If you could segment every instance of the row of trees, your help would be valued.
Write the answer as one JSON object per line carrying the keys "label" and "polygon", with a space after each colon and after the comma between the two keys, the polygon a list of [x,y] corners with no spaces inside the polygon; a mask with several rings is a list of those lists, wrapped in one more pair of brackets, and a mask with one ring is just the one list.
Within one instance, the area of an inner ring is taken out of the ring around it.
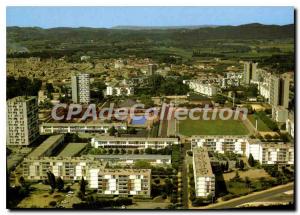
{"label": "row of trees", "polygon": [[278,131],[279,129],[277,125],[274,121],[270,119],[264,111],[258,111],[260,112],[256,112],[255,115],[261,119],[272,131]]}

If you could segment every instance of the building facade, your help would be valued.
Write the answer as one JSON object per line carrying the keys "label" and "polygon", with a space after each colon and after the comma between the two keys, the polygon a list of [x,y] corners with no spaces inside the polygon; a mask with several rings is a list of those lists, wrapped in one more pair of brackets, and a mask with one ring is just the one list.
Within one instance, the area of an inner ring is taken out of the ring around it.
{"label": "building facade", "polygon": [[90,102],[90,85],[89,74],[83,73],[79,73],[81,74],[72,75],[71,79],[72,85],[72,100],[74,103],[78,103],[87,104]]}
{"label": "building facade", "polygon": [[205,198],[211,195],[212,199],[215,195],[215,175],[213,174],[207,149],[205,148],[207,147],[201,147],[197,148],[193,148],[193,169],[194,173],[195,191],[196,197],[203,197]]}
{"label": "building facade", "polygon": [[217,94],[217,87],[212,84],[204,83],[200,80],[189,80],[191,81],[187,81],[184,83],[188,83],[189,88],[193,90],[198,93],[206,95],[211,97]]}
{"label": "building facade", "polygon": [[118,148],[139,149],[144,149],[149,148],[158,149],[162,149],[168,146],[179,143],[179,140],[176,138],[157,138],[135,137],[123,137],[103,136],[99,136],[101,137],[92,138],[91,143],[92,146],[96,148]]}
{"label": "building facade", "polygon": [[118,130],[126,130],[127,128],[127,123],[123,122],[119,122],[121,123],[42,123],[40,126],[40,130],[41,134],[51,134],[72,133],[107,133],[109,129],[113,127],[113,126]]}
{"label": "building facade", "polygon": [[294,145],[290,143],[274,142],[275,143],[263,142],[257,139],[251,139],[247,136],[191,136],[191,145],[192,149],[197,148],[205,147],[208,151],[221,153],[230,152],[247,156],[248,158],[251,153],[253,158],[258,161],[262,164],[281,164],[290,165],[294,164]]}
{"label": "building facade", "polygon": [[38,113],[38,106],[36,97],[29,97],[21,96],[17,97],[7,100],[7,124],[6,128],[7,136],[7,145],[29,145],[36,140],[39,136]]}
{"label": "building facade", "polygon": [[47,172],[51,171],[55,177],[60,177],[66,181],[80,181],[83,177],[88,183],[88,188],[90,189],[97,190],[97,194],[108,195],[112,195],[127,196],[131,195],[136,196],[150,197],[151,189],[151,169],[114,169],[105,167],[106,164],[92,158],[84,157],[63,158],[51,157],[44,157],[39,159],[25,158],[22,164],[23,176],[26,180],[36,181],[48,179]]}
{"label": "building facade", "polygon": [[90,168],[88,172],[89,176],[90,188],[93,189],[97,189],[98,194],[107,195],[112,195],[127,196],[131,195],[138,196],[150,197],[151,189],[151,169],[108,169]]}
{"label": "building facade", "polygon": [[245,84],[250,84],[252,80],[253,81],[258,81],[257,68],[257,63],[249,62],[245,62],[244,65],[244,70],[243,79]]}
{"label": "building facade", "polygon": [[289,100],[289,77],[284,75],[282,76],[272,75],[270,79],[270,104],[273,106],[283,106],[284,108],[288,108]]}
{"label": "building facade", "polygon": [[248,141],[248,136],[228,136],[217,135],[213,136],[192,136],[191,139],[191,146],[192,148],[199,147],[205,147],[210,151],[215,151],[219,153],[232,152],[239,154],[243,154],[245,150],[246,144]]}

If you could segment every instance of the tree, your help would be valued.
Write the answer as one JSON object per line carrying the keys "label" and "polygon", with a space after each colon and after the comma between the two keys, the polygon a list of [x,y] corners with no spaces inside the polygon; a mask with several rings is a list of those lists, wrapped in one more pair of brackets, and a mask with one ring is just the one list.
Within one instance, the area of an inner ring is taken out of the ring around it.
{"label": "tree", "polygon": [[58,177],[56,182],[57,184],[57,188],[60,192],[61,191],[64,189],[64,182],[61,177]]}
{"label": "tree", "polygon": [[239,168],[240,167],[238,159],[235,163],[235,168]]}
{"label": "tree", "polygon": [[127,131],[129,135],[130,134],[136,134],[137,132],[135,128],[133,127],[129,127]]}
{"label": "tree", "polygon": [[85,196],[86,188],[87,183],[86,182],[82,176],[82,178],[80,182],[80,192],[82,196]]}
{"label": "tree", "polygon": [[229,169],[229,162],[227,161],[225,165],[225,171],[228,171]]}
{"label": "tree", "polygon": [[23,176],[21,176],[18,181],[21,186],[24,187],[26,184],[26,182]]}
{"label": "tree", "polygon": [[249,155],[248,162],[251,167],[252,167],[256,164],[255,163],[254,159],[251,153]]}
{"label": "tree", "polygon": [[48,178],[48,182],[51,188],[51,192],[55,192],[54,191],[56,187],[56,182],[54,174],[50,171],[48,171],[47,174]]}
{"label": "tree", "polygon": [[144,160],[139,160],[137,161],[136,161],[134,166],[137,168],[142,169],[150,169],[151,167],[150,163]]}
{"label": "tree", "polygon": [[137,149],[135,149],[134,152],[134,154],[139,154],[139,150]]}
{"label": "tree", "polygon": [[114,154],[119,154],[120,152],[120,150],[119,149],[115,149]]}
{"label": "tree", "polygon": [[242,160],[240,160],[239,168],[242,170],[244,169],[244,161]]}
{"label": "tree", "polygon": [[122,149],[121,150],[121,154],[125,154],[126,152],[126,150]]}
{"label": "tree", "polygon": [[117,131],[113,125],[108,131],[110,136],[114,136]]}
{"label": "tree", "polygon": [[146,148],[145,151],[146,154],[152,154],[152,149],[150,148]]}
{"label": "tree", "polygon": [[218,94],[219,95],[214,96],[213,100],[217,103],[221,104],[225,104],[226,100],[226,97],[223,96]]}

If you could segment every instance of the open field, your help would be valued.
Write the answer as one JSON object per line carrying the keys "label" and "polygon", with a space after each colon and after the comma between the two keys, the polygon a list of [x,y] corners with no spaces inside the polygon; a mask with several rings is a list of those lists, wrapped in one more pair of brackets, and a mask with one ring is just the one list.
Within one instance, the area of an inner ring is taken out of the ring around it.
{"label": "open field", "polygon": [[[249,177],[249,179],[257,179],[263,177],[268,178],[272,177],[263,169],[250,169],[246,171],[239,171],[239,173],[240,177],[244,179],[245,177]],[[224,173],[223,176],[225,181],[227,181],[233,178],[236,174],[236,172],[235,171],[228,173]]]}
{"label": "open field", "polygon": [[89,143],[68,143],[68,145],[60,152],[58,156],[61,157],[67,157],[74,156],[76,155],[84,149],[88,144]]}
{"label": "open field", "polygon": [[[201,116],[199,120],[194,120],[187,118],[186,120],[180,121],[179,122],[179,133],[186,136],[199,135],[247,135],[249,132],[241,120],[235,120],[232,118],[228,120],[222,120],[218,118],[214,120],[204,120],[200,119],[202,118]],[[209,114],[208,115],[210,118]]]}
{"label": "open field", "polygon": [[[258,131],[261,131],[266,132],[271,131],[267,125],[258,117],[257,116]],[[255,128],[256,124],[256,120],[254,116],[255,115],[248,115],[248,118]]]}

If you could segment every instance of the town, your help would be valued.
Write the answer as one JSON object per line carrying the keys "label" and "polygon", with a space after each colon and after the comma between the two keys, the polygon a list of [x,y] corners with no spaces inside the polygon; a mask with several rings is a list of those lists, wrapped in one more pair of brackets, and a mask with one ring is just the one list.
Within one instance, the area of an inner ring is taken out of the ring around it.
{"label": "town", "polygon": [[[274,39],[245,41],[260,50],[272,53],[262,57],[264,61],[258,60],[264,52],[258,53],[256,58],[216,54],[191,49],[192,55],[189,62],[182,59],[172,51],[160,60],[154,57],[131,54],[114,57],[99,57],[97,52],[83,50],[98,42],[89,39],[86,44],[80,44],[71,38],[69,43],[61,43],[54,49],[56,41],[47,41],[52,49],[59,50],[64,54],[48,56],[48,51],[31,52],[21,49],[8,48],[7,67],[7,108],[6,131],[8,194],[8,208],[134,209],[220,209],[294,206],[294,143],[295,79],[294,68],[275,54],[279,51],[290,57],[294,47],[291,38],[276,39],[274,33]],[[8,38],[23,31],[10,27],[8,31]],[[66,51],[71,45],[80,51],[70,54]],[[122,110],[129,110],[134,107],[133,114],[122,115]],[[142,43],[137,36],[135,45],[127,49],[133,49]],[[242,45],[227,45],[231,48],[242,49]],[[209,42],[212,47],[219,46]],[[228,41],[219,41],[220,45]],[[119,50],[124,49],[120,43]]]}

